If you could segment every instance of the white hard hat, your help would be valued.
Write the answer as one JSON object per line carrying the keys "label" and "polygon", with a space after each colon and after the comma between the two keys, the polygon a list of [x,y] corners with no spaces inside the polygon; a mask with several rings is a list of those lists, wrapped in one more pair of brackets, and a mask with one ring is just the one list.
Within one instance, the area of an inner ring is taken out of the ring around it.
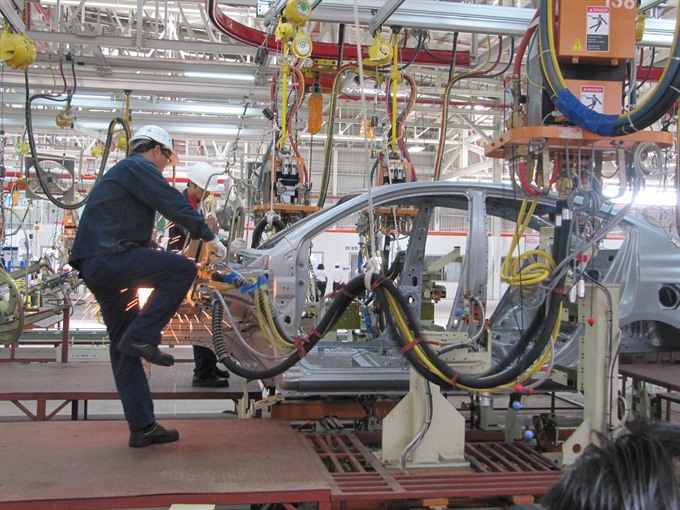
{"label": "white hard hat", "polygon": [[174,150],[174,142],[167,131],[155,125],[146,125],[139,129],[130,140],[130,145],[132,149],[148,141],[154,141],[160,144],[163,148],[168,150],[171,152],[172,156],[171,164],[176,164],[180,161]]}
{"label": "white hard hat", "polygon": [[189,180],[206,191],[211,192],[217,191],[219,189],[218,182],[218,176],[221,172],[208,163],[202,162],[198,162],[191,166],[188,171],[188,176]]}

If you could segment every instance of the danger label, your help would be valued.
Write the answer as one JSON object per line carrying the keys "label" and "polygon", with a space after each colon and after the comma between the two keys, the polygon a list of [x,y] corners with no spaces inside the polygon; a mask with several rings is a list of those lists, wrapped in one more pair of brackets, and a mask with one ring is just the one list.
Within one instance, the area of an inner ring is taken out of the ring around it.
{"label": "danger label", "polygon": [[580,102],[588,108],[593,111],[600,114],[604,113],[604,86],[581,85],[580,90]]}
{"label": "danger label", "polygon": [[586,6],[587,13],[586,20],[586,51],[595,52],[609,52],[610,27],[610,11],[609,7],[597,6]]}

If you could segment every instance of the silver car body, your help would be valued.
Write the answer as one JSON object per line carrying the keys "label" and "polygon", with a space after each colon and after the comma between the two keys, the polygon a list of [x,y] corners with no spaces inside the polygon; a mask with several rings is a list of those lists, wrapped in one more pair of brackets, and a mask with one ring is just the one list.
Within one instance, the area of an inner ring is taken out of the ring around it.
{"label": "silver car body", "polygon": [[[338,204],[306,218],[277,234],[259,247],[243,251],[243,264],[239,271],[245,276],[267,275],[272,308],[289,337],[303,334],[303,318],[310,307],[308,300],[310,250],[316,238],[343,218],[371,207],[411,206],[419,212],[414,216],[403,269],[399,282],[400,289],[415,310],[419,310],[422,303],[425,248],[433,211],[442,207],[466,211],[468,223],[465,254],[460,281],[445,330],[462,331],[454,311],[463,305],[465,292],[471,293],[482,301],[486,300],[489,252],[489,217],[495,216],[514,222],[523,200],[513,189],[499,185],[447,182],[418,182],[379,187],[341,200]],[[654,353],[664,356],[675,356],[680,349],[680,242],[671,234],[632,215],[626,215],[618,227],[625,237],[619,249],[602,251],[593,261],[593,276],[602,284],[620,284],[620,325],[623,333],[621,352],[636,354]],[[322,342],[295,366],[268,383],[284,394],[316,395],[323,394],[387,394],[405,392],[408,386],[408,366],[392,343],[389,331],[365,342]],[[517,340],[517,315],[530,316],[533,312],[514,304],[507,290],[490,319],[494,356],[499,356]],[[556,348],[557,363],[575,365],[580,325],[571,323],[563,326]],[[534,230],[552,226],[551,218],[559,198],[551,195],[541,197],[530,226]],[[234,358],[251,366],[267,367],[274,363],[265,357],[260,358],[240,348],[227,331],[226,336]],[[603,208],[597,215],[596,225],[611,221],[616,210]],[[247,341],[263,345],[257,334],[251,334]],[[235,316],[244,310],[236,306]]]}

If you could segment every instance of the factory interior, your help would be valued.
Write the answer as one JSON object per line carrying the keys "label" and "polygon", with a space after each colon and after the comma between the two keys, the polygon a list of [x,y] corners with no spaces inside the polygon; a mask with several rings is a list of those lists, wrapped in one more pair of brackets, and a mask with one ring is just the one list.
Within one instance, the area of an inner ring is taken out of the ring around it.
{"label": "factory interior", "polygon": [[[2,181],[2,247],[0,273],[0,510],[191,510],[374,509],[659,510],[680,508],[680,170],[678,166],[678,125],[680,117],[680,50],[677,0],[0,0],[0,177]],[[620,454],[609,468],[592,466],[644,437],[657,453]],[[646,466],[647,481],[627,479]]]}

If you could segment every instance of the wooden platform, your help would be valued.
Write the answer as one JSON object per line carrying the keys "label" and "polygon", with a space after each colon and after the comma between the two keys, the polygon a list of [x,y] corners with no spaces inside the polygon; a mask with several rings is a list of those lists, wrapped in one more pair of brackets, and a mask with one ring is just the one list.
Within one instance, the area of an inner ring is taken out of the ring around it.
{"label": "wooden platform", "polygon": [[671,391],[680,392],[680,364],[635,364],[627,365],[623,364],[619,366],[619,372],[622,376],[631,378],[635,381],[639,381],[649,383],[663,387]]}
{"label": "wooden platform", "polygon": [[[83,402],[84,413],[83,418],[87,418],[87,400],[119,400],[114,382],[111,367],[108,362],[73,362],[68,364],[50,363],[4,363],[0,370],[0,401],[11,401],[35,422],[49,420],[67,405],[71,403],[71,416],[75,421],[79,416],[79,402]],[[243,397],[245,387],[244,380],[231,373],[229,388],[198,388],[192,386],[193,370],[193,363],[178,363],[171,367],[161,367],[150,365],[148,376],[152,393],[154,399],[223,399],[236,401]],[[249,398],[258,400],[263,395],[258,382],[251,382],[247,387]],[[47,401],[58,401],[56,409],[47,412]],[[31,411],[23,402],[36,402],[36,412]]]}
{"label": "wooden platform", "polygon": [[267,420],[187,420],[163,421],[164,426],[178,429],[181,435],[178,442],[138,449],[127,447],[128,431],[125,421],[105,422],[0,423],[0,449],[3,466],[0,482],[0,508],[5,510],[48,508],[55,510],[168,507],[173,504],[233,504],[313,501],[327,504],[319,508],[329,508],[330,490],[322,474],[323,466],[306,444],[303,436],[296,434],[286,423]]}
{"label": "wooden platform", "polygon": [[188,420],[164,420],[163,424],[180,432],[179,442],[136,449],[127,447],[128,431],[124,421],[0,423],[0,451],[4,468],[0,480],[0,507],[4,510],[29,510],[47,508],[54,510],[79,510],[161,508],[176,504],[236,505],[274,503],[284,504],[310,502],[322,510],[333,508],[392,508],[442,506],[457,508],[503,506],[513,501],[530,501],[545,493],[562,474],[552,463],[525,445],[475,446],[472,451],[482,451],[483,462],[470,462],[474,466],[483,464],[481,472],[471,468],[455,470],[415,470],[408,476],[388,470],[352,433],[309,434],[296,432],[285,422],[274,420],[192,419]]}
{"label": "wooden platform", "polygon": [[[634,385],[642,383],[650,384],[665,388],[666,392],[656,392],[650,400],[653,404],[649,418],[662,419],[662,414],[666,421],[680,421],[680,413],[678,409],[680,405],[680,363],[670,364],[666,363],[660,364],[650,363],[648,364],[623,364],[619,366],[619,372],[623,379],[622,390],[625,395],[626,379],[631,378]],[[638,404],[634,399],[633,404],[633,410],[637,411]],[[662,407],[665,407],[665,413],[662,413]]]}

